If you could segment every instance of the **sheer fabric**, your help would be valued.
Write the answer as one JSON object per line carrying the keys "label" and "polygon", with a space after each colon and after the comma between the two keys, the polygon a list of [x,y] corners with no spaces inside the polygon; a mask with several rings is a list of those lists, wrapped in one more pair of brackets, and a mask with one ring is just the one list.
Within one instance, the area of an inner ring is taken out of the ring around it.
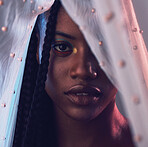
{"label": "sheer fabric", "polygon": [[144,32],[143,35],[145,42],[146,46],[148,46],[148,28],[147,30],[148,22],[146,18],[148,13],[147,5],[148,7],[148,1],[144,0],[139,0],[141,1],[137,0],[132,0],[135,10],[136,15],[138,22],[139,26],[143,29]]}
{"label": "sheer fabric", "polygon": [[0,147],[8,147],[12,146],[13,137],[14,133],[16,119],[18,100],[19,102],[19,97],[22,80],[26,56],[31,33],[33,29],[37,16],[47,10],[51,6],[54,1],[52,0],[30,0],[32,1],[24,0],[0,0],[0,29],[1,27],[0,34],[0,106]]}
{"label": "sheer fabric", "polygon": [[[142,32],[139,27],[136,19],[134,9],[131,1],[119,0],[121,1],[107,0],[60,0],[65,8],[74,21],[78,24],[87,41],[98,61],[101,67],[112,82],[119,90],[122,95],[122,100],[130,121],[133,137],[137,146],[143,147],[147,146],[148,129],[147,125],[148,119],[148,93],[147,89],[148,85],[148,60],[146,48],[142,36]],[[25,61],[29,39],[37,16],[47,10],[53,4],[53,0],[34,0],[29,1],[25,0],[21,1],[15,0],[12,1],[8,0],[2,0],[0,7],[0,26],[2,30],[0,32],[0,101],[1,105],[0,112],[0,146],[4,147],[8,147],[12,145],[16,116],[17,108]],[[41,25],[45,24],[41,21]],[[44,31],[42,33],[44,36]]]}
{"label": "sheer fabric", "polygon": [[119,0],[121,1],[107,0],[95,0],[91,1],[81,0],[83,1],[76,0],[72,2],[66,0],[62,0],[63,4],[73,19],[79,26],[83,33],[93,52],[97,58],[100,65],[110,79],[113,83],[120,91],[122,96],[122,100],[130,121],[133,134],[133,138],[138,142],[136,142],[138,146],[146,146],[148,142],[147,143],[148,129],[147,125],[148,119],[148,90],[147,92],[148,84],[148,59],[147,52],[142,36],[142,31],[139,27],[136,19],[134,9],[131,1]]}

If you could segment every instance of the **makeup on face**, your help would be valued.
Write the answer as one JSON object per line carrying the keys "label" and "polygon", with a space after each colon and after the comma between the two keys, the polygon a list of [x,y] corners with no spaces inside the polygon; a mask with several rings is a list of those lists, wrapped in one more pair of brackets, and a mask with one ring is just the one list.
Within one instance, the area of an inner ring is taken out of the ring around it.
{"label": "makeup on face", "polygon": [[[57,22],[56,28],[55,37],[51,45],[51,55],[50,55],[48,71],[45,87],[47,93],[53,101],[55,108],[59,111],[63,112],[72,118],[77,119],[87,119],[86,120],[94,118],[102,112],[105,108],[113,99],[116,91],[112,85],[99,66],[97,61],[79,28],[72,20],[63,9],[60,10]],[[109,88],[106,88],[106,85],[109,85]]]}
{"label": "makeup on face", "polygon": [[72,53],[74,48],[72,44],[68,41],[64,39],[54,39],[56,40],[52,43],[51,48],[56,55],[61,57],[65,57],[71,54]]}

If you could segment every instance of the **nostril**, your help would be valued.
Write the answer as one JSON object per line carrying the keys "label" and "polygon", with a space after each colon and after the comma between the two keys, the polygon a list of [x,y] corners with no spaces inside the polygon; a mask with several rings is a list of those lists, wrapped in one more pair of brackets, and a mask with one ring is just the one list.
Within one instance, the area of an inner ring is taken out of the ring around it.
{"label": "nostril", "polygon": [[71,70],[70,75],[72,79],[76,79],[77,78],[77,74],[73,71],[72,72]]}
{"label": "nostril", "polygon": [[80,79],[85,80],[83,79],[87,80],[85,79],[89,80],[87,79],[92,80],[93,80],[97,78],[98,74],[96,71],[97,70],[92,69],[91,67],[85,66],[86,67],[82,66],[84,67],[80,66],[75,67],[77,68],[72,68],[70,71],[70,77],[73,79]]}

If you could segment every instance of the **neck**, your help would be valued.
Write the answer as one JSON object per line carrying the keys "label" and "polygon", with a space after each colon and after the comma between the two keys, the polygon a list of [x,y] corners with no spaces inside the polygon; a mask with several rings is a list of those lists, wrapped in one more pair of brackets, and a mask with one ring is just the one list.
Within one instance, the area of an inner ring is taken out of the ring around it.
{"label": "neck", "polygon": [[115,141],[117,145],[118,144],[117,142],[121,140],[121,136],[123,136],[127,129],[129,133],[127,122],[125,118],[121,115],[116,106],[115,101],[112,101],[107,107],[99,116],[92,120],[86,121],[79,121],[72,118],[68,116],[56,107],[55,106],[56,118],[56,122],[57,132],[58,136],[57,136],[59,144],[60,147],[76,146],[79,147],[85,146],[86,147],[95,146],[93,147],[100,146],[111,146],[111,143],[114,147],[115,145]]}

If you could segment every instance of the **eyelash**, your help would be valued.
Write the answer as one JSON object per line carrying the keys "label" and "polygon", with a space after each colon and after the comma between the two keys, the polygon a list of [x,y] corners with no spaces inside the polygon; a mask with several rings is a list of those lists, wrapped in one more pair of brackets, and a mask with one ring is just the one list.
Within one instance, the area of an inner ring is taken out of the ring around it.
{"label": "eyelash", "polygon": [[63,57],[68,56],[73,52],[73,48],[72,44],[67,41],[63,41],[59,40],[60,41],[56,41],[52,43],[51,47],[54,52],[57,56]]}

